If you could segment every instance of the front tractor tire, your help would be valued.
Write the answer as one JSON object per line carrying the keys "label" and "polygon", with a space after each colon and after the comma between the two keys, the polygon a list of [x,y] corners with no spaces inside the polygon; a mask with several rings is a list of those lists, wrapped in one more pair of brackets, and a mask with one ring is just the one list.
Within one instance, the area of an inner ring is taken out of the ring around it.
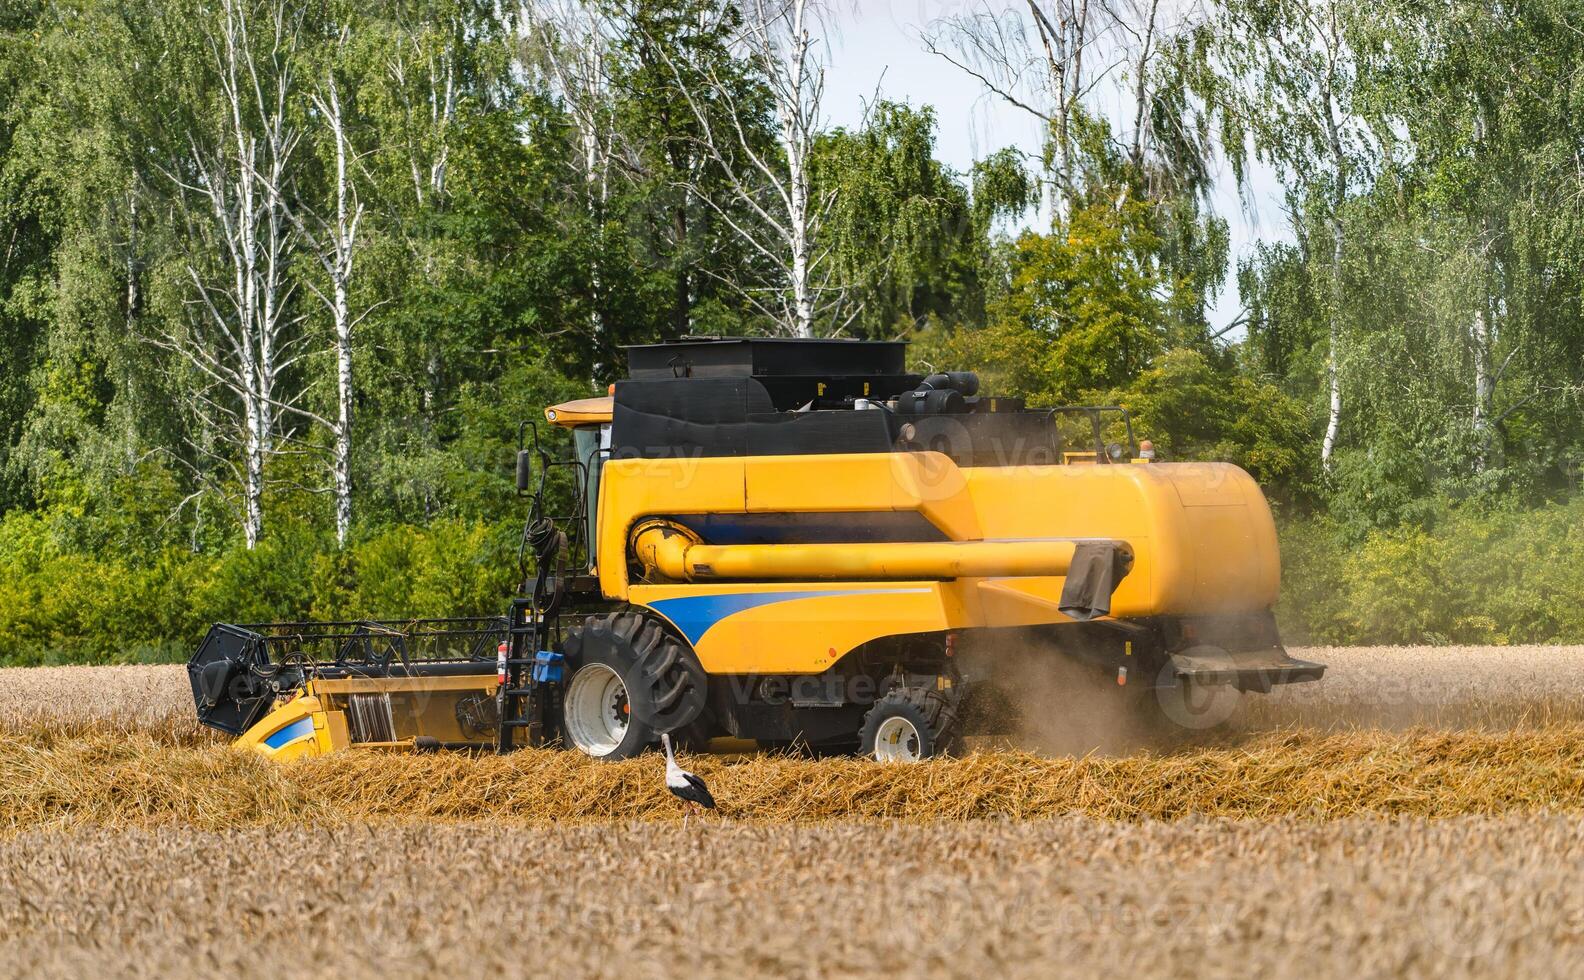
{"label": "front tractor tire", "polygon": [[631,758],[641,753],[659,737],[652,728],[633,719],[629,692],[624,677],[626,666],[618,659],[601,650],[578,659],[577,666],[571,669],[562,702],[562,728],[565,739],[575,749],[593,758],[614,761]]}
{"label": "front tractor tire", "polygon": [[912,763],[948,753],[956,747],[956,711],[945,694],[933,690],[897,687],[877,700],[866,715],[860,733],[860,753],[880,762]]}
{"label": "front tractor tire", "polygon": [[627,612],[587,618],[582,626],[569,629],[565,645],[568,679],[562,702],[562,731],[570,746],[593,758],[614,761],[636,757],[657,742],[661,734],[674,733],[697,721],[705,708],[707,678],[692,651],[652,619],[638,613]]}

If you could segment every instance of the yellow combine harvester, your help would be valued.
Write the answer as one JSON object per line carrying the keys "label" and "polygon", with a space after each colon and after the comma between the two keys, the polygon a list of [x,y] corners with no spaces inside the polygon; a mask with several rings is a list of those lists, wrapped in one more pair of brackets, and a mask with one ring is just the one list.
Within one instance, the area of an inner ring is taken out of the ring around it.
{"label": "yellow combine harvester", "polygon": [[[1037,650],[1084,665],[1118,692],[1118,712],[1144,706],[1189,727],[1217,721],[1216,694],[1318,679],[1325,668],[1286,656],[1270,613],[1279,589],[1279,556],[1273,521],[1260,489],[1244,471],[1226,464],[1155,463],[1137,453],[1126,413],[1114,408],[1028,409],[1020,400],[979,397],[974,374],[908,375],[901,343],[745,339],[688,341],[629,349],[631,376],[606,397],[549,408],[547,422],[570,433],[574,455],[557,459],[535,438],[518,456],[518,487],[533,502],[523,544],[534,571],[502,619],[214,627],[188,666],[200,719],[268,755],[291,758],[348,749],[423,750],[561,744],[607,760],[633,757],[669,733],[698,746],[721,737],[910,761],[953,750],[964,736],[1005,729],[1018,683],[1006,669],[1014,652]],[[546,517],[546,474],[569,471],[577,500],[570,516]],[[1023,710],[1067,712],[1060,700]]]}

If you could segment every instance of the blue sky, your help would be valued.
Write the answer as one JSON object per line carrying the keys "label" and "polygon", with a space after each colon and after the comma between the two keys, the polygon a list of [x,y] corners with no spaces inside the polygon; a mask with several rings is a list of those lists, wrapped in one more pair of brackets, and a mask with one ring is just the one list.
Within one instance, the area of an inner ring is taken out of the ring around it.
{"label": "blue sky", "polygon": [[[862,119],[862,106],[879,92],[888,99],[935,107],[938,123],[937,154],[944,161],[961,172],[987,153],[1011,144],[1036,153],[1042,140],[1037,119],[984,93],[978,82],[924,49],[918,32],[934,19],[964,5],[964,0],[839,0],[824,107],[833,125],[855,125]],[[1240,201],[1229,171],[1224,168],[1215,199],[1218,212],[1230,222],[1233,267],[1228,270],[1228,283],[1215,303],[1211,321],[1217,327],[1231,321],[1240,310],[1234,279],[1236,258],[1248,253],[1256,241],[1291,237],[1281,206],[1279,184],[1269,172],[1256,173],[1247,207]]]}

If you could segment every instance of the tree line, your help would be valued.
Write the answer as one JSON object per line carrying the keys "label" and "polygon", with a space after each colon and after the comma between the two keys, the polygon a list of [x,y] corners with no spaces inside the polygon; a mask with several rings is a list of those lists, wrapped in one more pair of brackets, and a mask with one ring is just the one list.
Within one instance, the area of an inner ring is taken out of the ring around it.
{"label": "tree line", "polygon": [[[1584,431],[1577,408],[1584,361],[1578,222],[1584,203],[1584,11],[1576,0],[1542,0],[1512,8],[1454,0],[1038,0],[964,3],[919,26],[917,42],[950,72],[1040,128],[1040,150],[998,149],[960,173],[938,159],[934,110],[879,91],[852,125],[833,126],[826,82],[839,52],[844,10],[819,0],[389,0],[6,0],[0,4],[0,563],[23,605],[39,603],[50,561],[143,573],[163,563],[214,569],[275,547],[320,556],[314,595],[285,590],[272,610],[356,591],[360,553],[447,527],[500,540],[517,515],[508,466],[517,423],[555,399],[591,394],[622,373],[622,345],[708,333],[907,338],[918,366],[980,369],[994,390],[1046,403],[1119,402],[1169,458],[1234,460],[1261,479],[1285,520],[1321,529],[1337,560],[1359,543],[1564,501],[1575,491]],[[1291,234],[1234,260],[1218,181],[1254,195],[1271,175]],[[1222,295],[1241,304],[1231,322],[1210,313]]]}

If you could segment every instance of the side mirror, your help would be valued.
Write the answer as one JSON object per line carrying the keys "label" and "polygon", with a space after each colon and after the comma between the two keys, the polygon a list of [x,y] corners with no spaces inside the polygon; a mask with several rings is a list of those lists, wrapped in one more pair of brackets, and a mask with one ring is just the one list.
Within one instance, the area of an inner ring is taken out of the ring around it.
{"label": "side mirror", "polygon": [[516,485],[519,492],[527,493],[531,488],[532,484],[533,453],[529,450],[518,450],[516,464]]}

